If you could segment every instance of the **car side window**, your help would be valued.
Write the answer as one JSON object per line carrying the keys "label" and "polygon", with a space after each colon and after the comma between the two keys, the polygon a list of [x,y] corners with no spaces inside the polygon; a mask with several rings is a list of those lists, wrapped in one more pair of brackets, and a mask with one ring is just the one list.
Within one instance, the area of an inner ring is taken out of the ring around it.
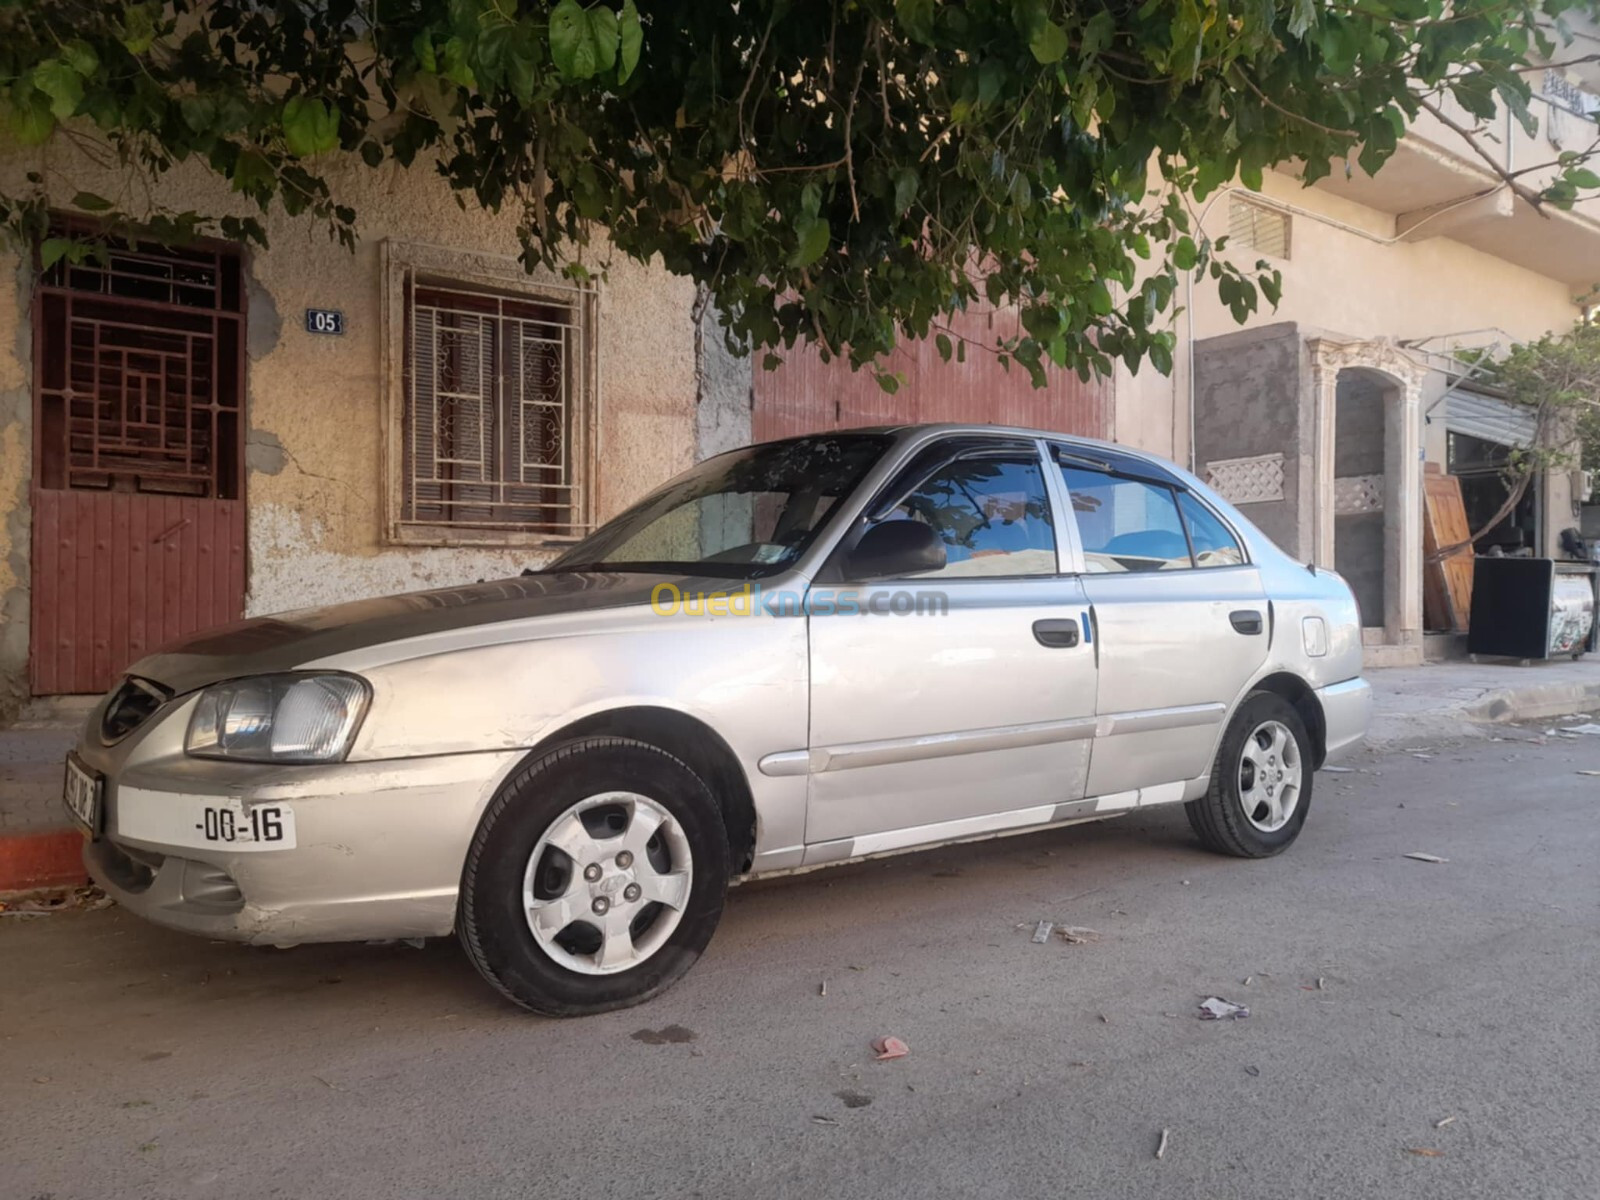
{"label": "car side window", "polygon": [[1207,506],[1187,491],[1178,496],[1179,507],[1188,529],[1196,566],[1202,568],[1242,565],[1245,561],[1244,552],[1235,536]]}
{"label": "car side window", "polygon": [[902,499],[883,519],[914,519],[929,525],[939,534],[948,554],[945,568],[917,578],[983,577],[1056,574],[1056,544],[1049,501],[1038,461],[1021,455],[963,458],[939,468]]}
{"label": "car side window", "polygon": [[1068,489],[1083,548],[1088,573],[1120,573],[1186,569],[1192,566],[1189,544],[1172,488],[1063,464],[1062,475]]}

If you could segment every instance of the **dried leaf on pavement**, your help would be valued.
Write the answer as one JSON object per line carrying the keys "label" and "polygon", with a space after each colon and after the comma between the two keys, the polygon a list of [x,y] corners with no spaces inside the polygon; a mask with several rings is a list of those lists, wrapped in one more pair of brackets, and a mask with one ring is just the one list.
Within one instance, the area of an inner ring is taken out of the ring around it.
{"label": "dried leaf on pavement", "polygon": [[1417,1156],[1435,1158],[1444,1156],[1444,1151],[1431,1148],[1423,1148],[1405,1147],[1407,1153]]}
{"label": "dried leaf on pavement", "polygon": [[1405,858],[1427,863],[1440,864],[1448,863],[1449,860],[1432,854],[1421,852],[1410,852],[1403,855]]}

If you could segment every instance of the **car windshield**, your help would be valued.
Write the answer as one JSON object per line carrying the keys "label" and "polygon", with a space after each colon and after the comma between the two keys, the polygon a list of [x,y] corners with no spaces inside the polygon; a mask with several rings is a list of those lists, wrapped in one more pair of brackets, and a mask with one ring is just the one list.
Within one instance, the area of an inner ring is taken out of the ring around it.
{"label": "car windshield", "polygon": [[552,571],[600,570],[680,572],[749,579],[773,574],[796,560],[809,547],[842,500],[852,492],[887,447],[889,438],[873,434],[844,434],[807,437],[749,447],[714,457],[679,476],[590,535],[547,568]]}

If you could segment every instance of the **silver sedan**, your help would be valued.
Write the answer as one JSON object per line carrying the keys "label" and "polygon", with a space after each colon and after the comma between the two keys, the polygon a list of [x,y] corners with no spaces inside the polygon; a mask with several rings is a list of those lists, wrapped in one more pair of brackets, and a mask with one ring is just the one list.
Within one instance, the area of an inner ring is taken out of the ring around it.
{"label": "silver sedan", "polygon": [[754,446],[712,458],[671,481],[541,570],[515,579],[251,619],[167,647],[139,662],[95,710],[68,765],[66,804],[85,829],[88,870],[121,905],[158,923],[205,936],[269,944],[457,934],[483,976],[512,1001],[543,1014],[590,1014],[642,1001],[678,980],[710,943],[730,881],[909,849],[1114,816],[1145,805],[1184,804],[1198,840],[1217,852],[1253,859],[1285,850],[1306,822],[1316,768],[1363,737],[1369,708],[1356,603],[1337,574],[1293,561],[1196,478],[1161,460],[1111,445],[1015,428],[930,426],[831,433]]}

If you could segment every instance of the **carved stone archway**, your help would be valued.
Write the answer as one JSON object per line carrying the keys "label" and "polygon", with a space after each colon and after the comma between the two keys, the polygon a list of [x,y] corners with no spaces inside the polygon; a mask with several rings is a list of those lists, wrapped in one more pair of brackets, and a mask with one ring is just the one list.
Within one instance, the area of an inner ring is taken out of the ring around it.
{"label": "carved stone archway", "polygon": [[1383,384],[1392,468],[1385,482],[1384,550],[1386,573],[1392,584],[1386,589],[1381,640],[1373,641],[1376,630],[1364,631],[1368,665],[1403,665],[1423,662],[1422,609],[1422,389],[1428,370],[1390,339],[1353,340],[1313,337],[1306,339],[1314,407],[1314,486],[1312,490],[1314,560],[1331,569],[1335,561],[1335,443],[1338,385],[1341,371],[1357,370]]}

